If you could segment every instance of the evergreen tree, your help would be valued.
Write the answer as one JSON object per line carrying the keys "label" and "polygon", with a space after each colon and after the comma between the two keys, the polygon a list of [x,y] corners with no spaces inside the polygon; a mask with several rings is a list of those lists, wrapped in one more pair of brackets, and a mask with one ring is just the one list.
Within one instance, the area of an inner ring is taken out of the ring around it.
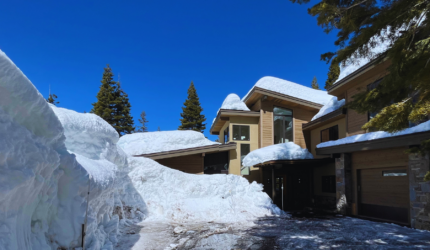
{"label": "evergreen tree", "polygon": [[146,123],[149,121],[146,118],[146,112],[144,111],[142,111],[140,115],[140,119],[138,119],[139,123],[141,124],[137,131],[138,132],[148,132],[148,129]]}
{"label": "evergreen tree", "polygon": [[111,69],[108,64],[104,70],[103,77],[102,77],[100,89],[97,95],[98,101],[92,104],[93,108],[90,112],[99,116],[115,128],[117,132],[121,135],[134,131],[133,123],[133,119],[130,115],[130,105],[127,94],[121,89],[120,84],[113,80],[113,74]]}
{"label": "evergreen tree", "polygon": [[338,78],[340,74],[340,68],[338,63],[337,63],[333,60],[329,69],[328,76],[327,80],[326,81],[325,89],[327,89],[333,85]]}
{"label": "evergreen tree", "polygon": [[315,75],[312,81],[311,87],[314,89],[319,90],[320,89],[318,84],[316,76]]}
{"label": "evergreen tree", "polygon": [[55,105],[59,104],[59,102],[55,99],[59,98],[54,94],[49,94],[49,96],[46,100],[47,102],[52,104]]}
{"label": "evergreen tree", "polygon": [[206,124],[202,123],[206,120],[205,116],[201,114],[203,110],[200,104],[198,94],[192,81],[188,90],[188,98],[184,103],[184,107],[182,107],[183,112],[181,114],[182,119],[180,119],[181,123],[178,129],[181,130],[192,130],[202,132],[206,129]]}
{"label": "evergreen tree", "polygon": [[160,127],[158,125],[158,130],[156,131],[161,131]]}
{"label": "evergreen tree", "polygon": [[[415,123],[427,119],[430,112],[430,6],[429,0],[399,0],[393,1],[385,0],[381,1],[369,0],[322,0],[307,11],[313,16],[317,16],[318,25],[322,27],[326,33],[337,30],[337,40],[333,43],[339,47],[338,51],[322,54],[320,58],[328,63],[332,60],[332,65],[347,64],[355,63],[362,58],[375,59],[375,63],[379,63],[386,59],[390,61],[389,72],[375,89],[365,91],[355,95],[347,107],[363,114],[367,112],[380,112],[376,116],[364,125],[363,129],[373,128],[390,132],[395,132],[408,127],[410,122]],[[338,77],[338,69],[333,66],[330,71],[326,86],[330,86]],[[372,51],[383,42],[389,44],[388,48],[384,53],[376,54]],[[422,142],[422,149],[429,149],[430,140]],[[290,0],[292,2],[307,3],[311,0]]]}

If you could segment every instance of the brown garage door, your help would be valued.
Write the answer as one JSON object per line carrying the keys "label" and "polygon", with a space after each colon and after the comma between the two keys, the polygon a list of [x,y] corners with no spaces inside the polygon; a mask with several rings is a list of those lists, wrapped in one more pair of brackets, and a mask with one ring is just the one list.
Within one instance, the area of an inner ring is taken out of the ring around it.
{"label": "brown garage door", "polygon": [[387,220],[408,223],[409,198],[408,189],[409,189],[407,171],[405,167],[390,168],[366,169],[357,170],[358,184],[357,188],[359,201],[359,214],[362,215]]}

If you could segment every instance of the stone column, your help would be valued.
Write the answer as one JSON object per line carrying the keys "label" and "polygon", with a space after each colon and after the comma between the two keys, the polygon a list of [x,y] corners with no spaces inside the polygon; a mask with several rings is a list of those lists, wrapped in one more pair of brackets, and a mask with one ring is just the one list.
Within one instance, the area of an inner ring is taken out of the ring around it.
{"label": "stone column", "polygon": [[415,228],[420,229],[430,230],[430,181],[424,182],[424,177],[428,170],[429,172],[429,155],[423,156],[418,154],[409,154],[409,177],[410,217],[411,227]]}
{"label": "stone column", "polygon": [[351,155],[345,153],[340,155],[340,157],[335,159],[336,177],[336,204],[337,212],[343,214],[351,214],[351,209],[350,205],[352,202],[352,186],[351,163]]}

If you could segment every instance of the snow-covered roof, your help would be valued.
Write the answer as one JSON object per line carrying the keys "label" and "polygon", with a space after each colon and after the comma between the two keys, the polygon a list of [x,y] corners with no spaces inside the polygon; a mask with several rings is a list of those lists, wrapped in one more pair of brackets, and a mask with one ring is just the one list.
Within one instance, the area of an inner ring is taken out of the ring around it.
{"label": "snow-covered roof", "polygon": [[242,100],[243,101],[247,99],[254,87],[258,87],[264,89],[272,91],[297,98],[311,102],[323,105],[329,101],[332,96],[321,90],[317,90],[292,82],[278,78],[269,76],[266,76],[257,81],[253,88],[248,92]]}
{"label": "snow-covered roof", "polygon": [[127,153],[131,155],[138,155],[155,153],[175,150],[192,148],[211,145],[220,144],[220,143],[211,141],[205,138],[204,134],[199,132],[187,130],[179,130],[175,131],[167,131],[147,132],[130,134],[122,136],[119,140],[117,144],[120,147]]}
{"label": "snow-covered roof", "polygon": [[367,141],[375,140],[379,139],[392,137],[417,133],[421,132],[430,131],[430,120],[414,127],[405,129],[401,131],[395,133],[383,132],[385,131],[372,132],[346,137],[338,140],[321,143],[317,145],[317,148],[321,148],[340,145],[353,143]]}
{"label": "snow-covered roof", "polygon": [[243,160],[243,166],[248,167],[252,166],[269,161],[276,160],[290,160],[309,159],[313,159],[313,155],[306,149],[304,149],[292,142],[285,143],[272,145],[255,150],[250,152]]}
{"label": "snow-covered roof", "polygon": [[243,101],[242,102],[240,98],[237,94],[231,93],[225,99],[220,109],[237,110],[250,111],[250,110]]}
{"label": "snow-covered roof", "polygon": [[311,120],[312,121],[317,119],[327,114],[337,110],[343,106],[345,105],[345,99],[340,100],[338,101],[337,97],[332,97],[319,111]]}

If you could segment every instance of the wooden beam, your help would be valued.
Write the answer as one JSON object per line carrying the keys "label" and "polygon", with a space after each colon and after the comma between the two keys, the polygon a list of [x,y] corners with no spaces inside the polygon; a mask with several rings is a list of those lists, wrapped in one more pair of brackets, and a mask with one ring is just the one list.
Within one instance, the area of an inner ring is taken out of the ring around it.
{"label": "wooden beam", "polygon": [[225,121],[229,121],[229,117],[220,117],[220,120]]}

